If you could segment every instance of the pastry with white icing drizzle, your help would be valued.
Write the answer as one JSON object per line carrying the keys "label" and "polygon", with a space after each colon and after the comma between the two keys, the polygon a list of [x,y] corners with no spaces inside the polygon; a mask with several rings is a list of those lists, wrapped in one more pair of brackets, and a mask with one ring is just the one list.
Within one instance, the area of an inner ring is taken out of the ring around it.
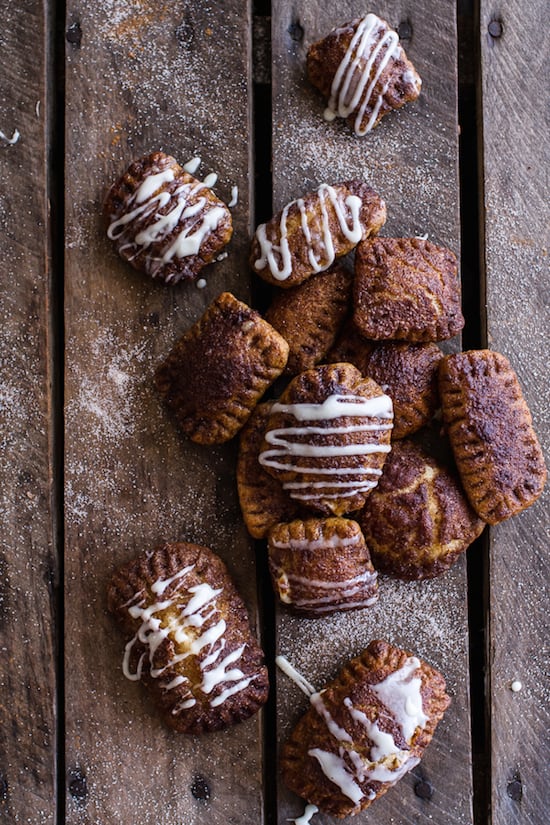
{"label": "pastry with white icing drizzle", "polygon": [[394,411],[394,426],[392,432],[392,440],[400,439],[412,434],[429,423],[439,406],[437,378],[439,364],[444,354],[435,343],[378,342],[366,341],[350,322],[345,328],[326,358],[327,363],[346,361],[355,365],[363,375],[367,375],[383,387],[392,399]]}
{"label": "pastry with white icing drizzle", "polygon": [[155,385],[159,394],[172,413],[179,426],[193,441],[203,444],[219,444],[231,439],[243,426],[263,394],[273,381],[282,373],[288,359],[288,344],[258,313],[229,293],[222,293],[212,303],[199,321],[178,340],[169,354],[156,370]]}
{"label": "pastry with white icing drizzle", "polygon": [[314,274],[326,270],[339,258],[353,250],[359,242],[377,233],[386,221],[386,209],[384,201],[365,182],[354,180],[332,185],[324,183],[314,192],[309,193],[289,203],[266,224],[262,224],[257,228],[252,244],[250,262],[255,272],[268,282],[279,287],[288,288],[301,283]]}
{"label": "pastry with white icing drizzle", "polygon": [[439,381],[443,418],[449,437],[460,476],[471,505],[482,519],[492,525],[514,516],[533,504],[543,491],[547,476],[544,455],[533,426],[532,416],[525,400],[517,375],[507,358],[500,353],[488,350],[472,350],[444,357],[439,370]]}
{"label": "pastry with white icing drizzle", "polygon": [[265,538],[270,528],[279,522],[291,520],[299,514],[299,504],[288,496],[283,489],[280,481],[265,471],[258,459],[271,410],[274,402],[270,401],[258,404],[247,423],[240,433],[237,466],[237,489],[244,522],[250,535],[257,539]]}
{"label": "pastry with white icing drizzle", "polygon": [[358,522],[343,518],[298,520],[275,525],[269,532],[268,539],[269,567],[275,591],[281,602],[300,614],[313,617],[372,606],[378,599],[377,573],[374,568]]}
{"label": "pastry with white icing drizzle", "polygon": [[290,289],[277,291],[264,317],[287,341],[290,349],[286,372],[295,375],[323,361],[349,311],[351,300],[352,276],[343,266],[336,264],[328,270],[313,276],[303,283]]}
{"label": "pastry with white icing drizzle", "polygon": [[450,701],[445,691],[445,680],[438,671],[415,656],[384,641],[373,641],[361,655],[346,664],[336,679],[320,691],[308,691],[311,706],[299,721],[282,749],[281,762],[283,780],[290,789],[328,814],[341,818],[359,813],[382,795],[418,763]]}
{"label": "pastry with white icing drizzle", "polygon": [[390,437],[393,418],[392,401],[373,380],[363,377],[352,364],[341,363],[320,366],[302,373],[292,380],[278,402],[273,405],[259,459],[261,465],[280,481],[291,498],[321,514],[340,516],[361,508],[370,492],[378,482],[385,459],[390,450]]}
{"label": "pastry with white icing drizzle", "polygon": [[122,664],[124,675],[131,680],[144,682],[167,724],[179,732],[200,733],[226,728],[251,716],[266,702],[268,693],[268,678],[261,651],[250,629],[246,609],[221,559],[207,548],[187,543],[172,543],[142,554],[117,570],[112,577],[108,593],[108,606],[128,638]]}
{"label": "pastry with white icing drizzle", "polygon": [[323,95],[327,101],[324,118],[331,121],[337,117],[344,118],[356,135],[363,136],[372,130],[386,114],[417,98],[421,89],[421,79],[400,44],[398,34],[389,27],[388,23],[370,12],[363,19],[356,19],[335,29],[324,38],[310,46],[307,56],[307,70],[310,81]]}
{"label": "pastry with white icing drizzle", "polygon": [[212,191],[209,180],[201,181],[180,166],[174,158],[161,152],[155,152],[134,162],[112,187],[107,195],[104,210],[108,226],[107,233],[120,256],[138,270],[150,276],[173,284],[183,279],[194,279],[205,265],[215,260],[232,235],[232,220],[230,210]]}
{"label": "pastry with white icing drizzle", "polygon": [[358,518],[377,570],[405,580],[416,580],[430,578],[440,575],[450,568],[467,548],[481,533],[485,525],[469,504],[455,469],[432,456],[419,445],[406,440],[394,442],[392,451],[385,464],[381,479]]}
{"label": "pastry with white icing drizzle", "polygon": [[464,327],[464,319],[461,309],[461,290],[456,257],[452,251],[419,238],[390,238],[384,237],[365,241],[358,246],[355,259],[354,304],[354,324],[364,337],[371,340],[403,340],[411,342],[436,342],[451,338]]}

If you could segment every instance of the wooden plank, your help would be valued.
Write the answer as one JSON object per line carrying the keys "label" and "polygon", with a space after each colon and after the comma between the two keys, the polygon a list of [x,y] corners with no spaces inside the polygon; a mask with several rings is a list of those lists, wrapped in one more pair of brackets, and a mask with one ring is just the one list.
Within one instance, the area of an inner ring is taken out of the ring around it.
{"label": "wooden plank", "polygon": [[[123,642],[105,609],[105,589],[113,566],[162,540],[191,540],[205,544],[224,557],[254,619],[256,614],[254,556],[240,519],[234,475],[235,445],[211,450],[191,445],[176,430],[151,388],[154,369],[176,340],[224,288],[248,299],[247,255],[250,232],[250,17],[247,3],[157,3],[152,0],[128,3],[69,1],[67,14],[66,325],[66,582],[67,823],[137,823],[153,825],[163,822],[262,823],[261,717],[254,718],[229,731],[198,738],[168,732],[150,707],[140,686],[126,681],[121,672]],[[100,215],[105,190],[133,158],[158,148],[172,154],[183,163],[198,154],[204,161],[200,173],[216,171],[220,176],[216,191],[228,203],[233,184],[239,187],[239,201],[233,212],[235,231],[228,258],[208,269],[204,290],[188,283],[169,288],[139,275],[117,259],[106,238]]]}
{"label": "wooden plank", "polygon": [[[388,220],[382,234],[402,236],[428,234],[430,239],[459,251],[456,41],[456,9],[454,3],[381,3],[376,12],[409,35],[402,43],[423,79],[423,93],[417,102],[387,117],[376,130],[362,140],[353,136],[344,123],[327,124],[322,117],[324,104],[305,78],[305,57],[308,46],[335,26],[365,14],[364,5],[353,0],[339,4],[337,13],[321,2],[273,2],[273,164],[274,212],[291,199],[323,183],[359,177],[370,183],[387,200]],[[281,613],[278,620],[278,649],[319,689],[347,659],[361,651],[372,638],[383,638],[415,651],[443,671],[453,702],[421,764],[369,810],[354,818],[353,822],[412,823],[428,817],[432,823],[470,823],[472,819],[466,568],[464,558],[444,578],[410,585],[383,578],[379,603],[374,608],[325,620],[300,620]],[[283,741],[308,702],[283,675],[278,678],[279,739]],[[303,812],[303,804],[280,786],[278,823]],[[434,793],[428,801],[413,792],[421,778],[430,782]],[[334,820],[320,814],[314,821],[327,823]]]}
{"label": "wooden plank", "polygon": [[[550,445],[550,393],[548,379],[548,174],[550,154],[544,130],[542,111],[547,100],[549,38],[542,4],[523,4],[515,0],[506,0],[498,5],[481,2],[480,33],[482,68],[482,115],[487,344],[508,356],[518,374],[540,439],[547,456]],[[531,509],[491,530],[489,644],[493,825],[547,822],[550,802],[550,789],[541,769],[550,759],[547,731],[550,723],[547,665],[550,599],[545,583],[549,581],[550,497],[548,490]],[[511,691],[514,679],[524,685],[518,693]]]}
{"label": "wooden plank", "polygon": [[3,69],[0,78],[0,254],[4,271],[0,284],[0,431],[0,482],[3,531],[0,549],[0,819],[6,823],[52,823],[56,810],[55,775],[56,714],[55,709],[55,591],[57,560],[52,533],[51,407],[49,322],[50,284],[46,159],[47,153],[48,74],[46,70],[47,4],[33,0],[4,6],[0,43]]}

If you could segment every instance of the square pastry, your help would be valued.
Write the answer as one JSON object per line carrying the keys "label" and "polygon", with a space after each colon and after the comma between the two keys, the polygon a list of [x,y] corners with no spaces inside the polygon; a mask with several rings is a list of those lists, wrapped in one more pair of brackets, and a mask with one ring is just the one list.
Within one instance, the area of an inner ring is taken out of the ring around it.
{"label": "square pastry", "polygon": [[435,342],[451,338],[463,328],[464,320],[461,310],[461,295],[456,256],[449,250],[418,238],[377,238],[360,243],[355,254],[354,323],[364,338],[375,340],[393,339],[414,342]]}
{"label": "square pastry", "polygon": [[288,344],[259,314],[229,293],[222,293],[210,306],[200,320],[179,340],[155,374],[155,385],[161,397],[171,410],[180,427],[193,441],[203,444],[216,444],[228,441],[239,431],[266,390],[284,369],[288,356]]}

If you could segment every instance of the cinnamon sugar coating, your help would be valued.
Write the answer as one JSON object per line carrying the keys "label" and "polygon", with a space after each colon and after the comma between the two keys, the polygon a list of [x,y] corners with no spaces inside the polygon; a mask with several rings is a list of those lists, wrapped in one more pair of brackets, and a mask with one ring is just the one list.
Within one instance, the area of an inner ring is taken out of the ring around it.
{"label": "cinnamon sugar coating", "polygon": [[298,613],[312,617],[370,606],[376,602],[378,597],[377,575],[372,565],[369,553],[359,526],[355,521],[341,518],[299,520],[275,525],[269,532],[268,540],[269,566],[275,592],[281,601]]}
{"label": "cinnamon sugar coating", "polygon": [[392,30],[386,21],[371,14],[362,19],[356,19],[333,30],[327,36],[310,46],[307,55],[307,71],[310,82],[321,92],[329,105],[324,117],[330,120],[337,116],[345,117],[350,128],[358,135],[363,135],[375,128],[385,115],[419,96],[421,85],[420,77],[399,43],[397,33]]}
{"label": "cinnamon sugar coating", "polygon": [[276,294],[271,305],[265,314],[265,318],[288,342],[290,350],[286,371],[294,375],[310,368],[323,360],[334,341],[342,323],[348,312],[351,298],[352,277],[342,266],[336,265],[325,272],[313,276],[300,285]]}
{"label": "cinnamon sugar coating", "polygon": [[181,280],[194,278],[205,265],[213,261],[230,239],[233,231],[231,214],[227,206],[206,186],[182,168],[174,158],[161,152],[156,152],[133,162],[111,188],[105,201],[104,212],[108,227],[108,234],[120,256],[134,268],[151,276],[174,284]]}
{"label": "cinnamon sugar coating", "polygon": [[547,472],[542,451],[533,427],[531,414],[526,403],[516,374],[509,362],[502,354],[488,350],[474,350],[445,357],[440,365],[439,380],[443,417],[462,482],[471,504],[482,519],[490,524],[496,524],[526,509],[540,496],[546,482]]}
{"label": "cinnamon sugar coating", "polygon": [[367,501],[359,520],[377,570],[405,580],[432,578],[445,572],[480,534],[485,525],[470,506],[455,472],[430,456],[417,444],[405,441],[394,442],[392,451],[385,464],[380,482]]}
{"label": "cinnamon sugar coating", "polygon": [[354,298],[354,323],[362,335],[370,340],[393,339],[420,342],[441,341],[452,337],[463,328],[464,320],[461,310],[460,286],[456,258],[450,250],[416,238],[377,238],[360,244],[356,252]]}
{"label": "cinnamon sugar coating", "polygon": [[263,654],[251,632],[246,609],[221,559],[207,548],[187,543],[173,543],[162,545],[137,557],[114,572],[108,591],[108,606],[128,639],[123,667],[126,676],[134,681],[141,678],[167,725],[180,732],[196,734],[226,728],[251,716],[266,702],[269,688],[267,670],[263,663]]}
{"label": "cinnamon sugar coating", "polygon": [[390,446],[390,435],[393,417],[391,400],[373,380],[363,377],[353,365],[343,363],[316,367],[300,374],[292,380],[278,402],[272,408],[259,460],[265,470],[282,482],[283,487],[293,499],[321,514],[340,516],[360,508],[371,490],[375,487]]}
{"label": "cinnamon sugar coating", "polygon": [[298,285],[317,272],[327,270],[336,259],[350,252],[359,242],[377,233],[386,220],[386,209],[384,201],[365,182],[354,180],[332,185],[322,184],[317,191],[309,193],[288,204],[268,222],[257,228],[252,244],[250,260],[251,267],[267,282],[280,287],[287,288]]}
{"label": "cinnamon sugar coating", "polygon": [[279,522],[289,520],[298,515],[299,507],[284,491],[280,482],[264,470],[258,461],[259,455],[273,402],[264,402],[256,407],[240,434],[237,468],[237,485],[240,504],[244,521],[250,535],[257,539],[265,538],[270,528]]}
{"label": "cinnamon sugar coating", "polygon": [[255,311],[229,293],[222,293],[210,306],[200,320],[181,337],[155,374],[155,385],[162,399],[171,410],[179,426],[192,440],[202,444],[222,443],[232,438],[246,422],[256,404],[269,386],[283,372],[288,356],[288,345],[280,335]]}
{"label": "cinnamon sugar coating", "polygon": [[327,814],[341,818],[359,813],[387,791],[400,778],[418,763],[450,701],[445,691],[445,679],[436,669],[408,653],[384,641],[377,640],[370,643],[363,653],[346,664],[335,680],[310,698],[312,705],[297,723],[281,752],[281,769],[284,782],[288,787]]}

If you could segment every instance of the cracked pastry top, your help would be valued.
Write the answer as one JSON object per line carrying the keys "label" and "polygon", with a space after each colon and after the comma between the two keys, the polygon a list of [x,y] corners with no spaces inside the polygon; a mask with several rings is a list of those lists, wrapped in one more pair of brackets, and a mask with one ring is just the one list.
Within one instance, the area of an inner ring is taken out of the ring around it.
{"label": "cracked pastry top", "polygon": [[333,30],[327,36],[310,46],[307,56],[307,71],[310,82],[319,90],[328,102],[324,117],[330,121],[337,117],[344,118],[356,135],[363,136],[372,130],[386,114],[417,98],[421,89],[421,79],[400,44],[398,34],[390,28],[387,22],[371,13],[360,19],[356,19]]}
{"label": "cracked pastry top", "polygon": [[107,234],[121,257],[136,269],[152,277],[174,284],[181,280],[194,278],[205,265],[213,261],[230,239],[232,234],[232,219],[229,209],[213,192],[206,182],[200,181],[180,166],[174,158],[161,152],[155,152],[132,163],[111,188],[106,199],[104,210],[108,226]]}
{"label": "cracked pastry top", "polygon": [[377,574],[373,567],[365,541],[357,522],[343,518],[311,519],[276,524],[269,532],[268,541],[269,565],[274,590],[281,602],[300,614],[312,617],[372,606],[378,599]]}
{"label": "cracked pastry top", "polygon": [[155,373],[155,383],[158,393],[172,412],[181,429],[195,442],[203,444],[217,444],[229,440],[239,431],[270,384],[283,372],[288,356],[288,344],[258,313],[229,293],[222,293],[208,308],[200,320],[182,336]]}
{"label": "cracked pastry top", "polygon": [[389,451],[393,416],[391,400],[373,380],[363,377],[352,364],[341,363],[320,366],[300,374],[291,381],[278,402],[273,405],[259,459],[261,465],[280,481],[289,495],[304,506],[322,514],[339,516],[361,508],[368,495],[378,482],[384,462]]}
{"label": "cracked pastry top", "polygon": [[358,519],[377,570],[405,580],[415,580],[435,577],[446,571],[481,533],[485,525],[469,504],[456,473],[428,454],[417,444],[404,440],[393,444],[378,485],[369,497]]}
{"label": "cracked pastry top", "polygon": [[285,288],[297,285],[314,274],[328,269],[336,259],[350,252],[361,241],[377,233],[386,220],[386,209],[384,201],[365,182],[354,180],[332,185],[324,183],[315,191],[288,203],[283,210],[266,223],[257,228],[252,244],[250,262],[254,271],[269,283]]}
{"label": "cracked pastry top", "polygon": [[461,309],[461,294],[456,257],[450,250],[418,238],[384,238],[363,241],[356,250],[354,293],[354,324],[365,338],[375,340],[395,339],[413,342],[435,342],[451,338],[463,328],[464,320]]}
{"label": "cracked pastry top", "polygon": [[254,714],[267,700],[268,678],[262,652],[251,632],[246,609],[221,559],[207,548],[187,543],[163,544],[117,569],[112,578],[108,593],[108,606],[128,638],[123,658],[123,671],[128,679],[144,682],[167,724],[179,732],[200,733],[225,728]]}
{"label": "cracked pastry top", "polygon": [[543,453],[534,430],[530,411],[526,403],[516,374],[507,358],[500,353],[487,350],[473,350],[444,357],[439,368],[439,383],[443,418],[463,485],[472,506],[483,520],[491,524],[496,524],[522,511],[531,505],[542,493],[547,476]]}
{"label": "cracked pastry top", "polygon": [[318,692],[310,687],[310,707],[298,722],[281,751],[281,765],[283,780],[290,789],[328,814],[341,818],[356,814],[368,807],[418,763],[450,701],[445,691],[445,680],[437,670],[415,656],[378,639],[370,643],[362,654],[345,665],[335,680]]}

